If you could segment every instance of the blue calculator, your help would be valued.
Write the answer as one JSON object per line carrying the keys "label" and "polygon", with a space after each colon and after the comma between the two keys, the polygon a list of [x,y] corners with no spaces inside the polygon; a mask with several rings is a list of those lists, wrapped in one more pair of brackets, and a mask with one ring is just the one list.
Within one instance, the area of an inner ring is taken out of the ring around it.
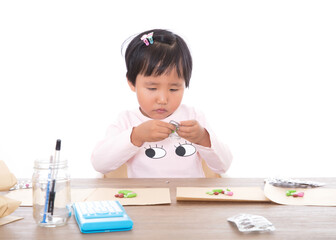
{"label": "blue calculator", "polygon": [[89,201],[87,202],[74,202],[73,206],[75,217],[81,232],[84,233],[108,232],[119,231],[126,231],[131,230],[133,226],[133,222],[126,213],[122,205],[117,201]]}

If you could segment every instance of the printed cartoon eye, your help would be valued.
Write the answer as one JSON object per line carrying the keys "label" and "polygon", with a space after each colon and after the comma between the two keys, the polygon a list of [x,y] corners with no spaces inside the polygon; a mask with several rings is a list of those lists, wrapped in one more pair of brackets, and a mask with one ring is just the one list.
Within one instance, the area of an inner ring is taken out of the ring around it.
{"label": "printed cartoon eye", "polygon": [[196,148],[191,144],[185,143],[186,144],[181,144],[176,148],[175,153],[179,156],[183,157],[187,157],[192,155],[196,152]]}
{"label": "printed cartoon eye", "polygon": [[151,147],[145,150],[146,157],[147,155],[149,158],[158,159],[164,157],[166,155],[166,151],[165,151],[162,146],[161,148],[156,146],[157,147],[153,147],[149,146]]}

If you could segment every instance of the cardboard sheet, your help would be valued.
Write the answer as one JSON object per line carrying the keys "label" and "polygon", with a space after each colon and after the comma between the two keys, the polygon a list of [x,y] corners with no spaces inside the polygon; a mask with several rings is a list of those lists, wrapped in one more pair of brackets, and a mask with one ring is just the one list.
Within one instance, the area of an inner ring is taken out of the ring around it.
{"label": "cardboard sheet", "polygon": [[[139,195],[134,198],[116,198],[114,195],[121,189],[103,188],[92,188],[88,189],[71,189],[71,201],[74,202],[88,201],[111,200],[117,200],[123,205],[146,205],[167,204],[171,204],[170,193],[169,188],[137,188],[127,189],[135,192]],[[14,190],[5,195],[8,197],[22,202],[20,206],[32,206],[32,189],[21,189],[17,190]]]}
{"label": "cardboard sheet", "polygon": [[19,217],[10,215],[2,218],[0,218],[0,226],[16,221],[23,219],[23,217]]}
{"label": "cardboard sheet", "polygon": [[[268,183],[266,183],[264,189],[265,196],[274,202],[279,204],[294,205],[303,205],[324,206],[336,206],[336,189],[320,188],[287,188],[275,187]],[[286,192],[289,190],[297,190],[297,192],[304,192],[304,197],[298,197],[286,196]]]}
{"label": "cardboard sheet", "polygon": [[95,188],[81,189],[76,189],[72,188],[71,191],[71,201],[74,202],[86,201],[88,197],[90,197],[92,193],[93,194],[96,189]]}
{"label": "cardboard sheet", "polygon": [[211,191],[214,189],[225,189],[222,187],[177,187],[176,196],[177,201],[241,201],[264,202],[269,202],[269,199],[266,198],[261,188],[257,187],[228,187],[234,193],[233,196],[228,196],[223,194],[215,195],[210,195],[205,193]]}
{"label": "cardboard sheet", "polygon": [[9,215],[15,211],[20,205],[21,202],[14,199],[9,198],[5,196],[0,196],[0,218],[5,217]]}
{"label": "cardboard sheet", "polygon": [[[169,188],[131,188],[123,189],[101,188],[97,188],[95,192],[91,196],[87,198],[87,201],[113,200],[117,200],[123,205],[148,205],[167,204],[171,204],[170,193]],[[114,196],[120,190],[129,190],[134,191],[138,195],[134,198],[118,198]]]}
{"label": "cardboard sheet", "polygon": [[32,206],[32,190],[30,189],[19,189],[17,190],[9,191],[5,196],[9,198],[17,200],[22,202],[21,203],[20,206]]}
{"label": "cardboard sheet", "polygon": [[17,179],[16,178],[9,170],[7,166],[4,162],[0,160],[0,191],[6,191],[10,189],[12,187],[17,183]]}
{"label": "cardboard sheet", "polygon": [[[5,196],[16,200],[21,201],[21,207],[28,207],[32,206],[32,189],[17,189],[19,190],[15,190],[11,191],[7,194]],[[97,189],[93,188],[89,188],[91,189],[71,189],[71,201],[74,202],[84,201]]]}

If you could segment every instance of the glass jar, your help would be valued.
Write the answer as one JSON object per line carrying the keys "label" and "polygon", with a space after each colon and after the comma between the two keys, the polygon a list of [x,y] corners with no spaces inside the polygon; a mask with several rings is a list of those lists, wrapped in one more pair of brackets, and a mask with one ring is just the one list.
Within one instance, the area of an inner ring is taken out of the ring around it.
{"label": "glass jar", "polygon": [[34,171],[32,179],[33,191],[33,216],[37,224],[44,227],[54,227],[66,224],[71,215],[71,203],[70,180],[70,176],[68,170],[67,160],[62,160],[56,163],[50,163],[53,161],[41,160],[36,160],[34,166]]}

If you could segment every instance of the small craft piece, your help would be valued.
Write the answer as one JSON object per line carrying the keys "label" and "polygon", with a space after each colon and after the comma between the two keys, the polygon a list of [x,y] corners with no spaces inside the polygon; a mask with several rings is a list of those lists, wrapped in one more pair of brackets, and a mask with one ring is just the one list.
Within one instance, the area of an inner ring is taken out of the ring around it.
{"label": "small craft piece", "polygon": [[286,196],[301,197],[305,196],[304,195],[304,192],[298,192],[295,190],[289,190],[286,192]]}
{"label": "small craft piece", "polygon": [[137,196],[137,193],[133,192],[135,191],[127,190],[122,190],[118,191],[118,194],[115,194],[115,197],[120,198],[133,198]]}
{"label": "small craft piece", "polygon": [[7,166],[4,162],[0,160],[0,191],[7,191],[17,183],[17,179],[16,178],[9,170]]}
{"label": "small craft piece", "polygon": [[256,215],[248,214],[239,214],[234,216],[227,219],[230,223],[231,222],[235,223],[239,231],[242,232],[246,233],[253,232],[270,232],[275,230],[275,228],[272,223],[265,218],[266,217]]}
{"label": "small craft piece", "polygon": [[306,181],[298,179],[294,179],[278,178],[269,178],[264,180],[267,182],[272,185],[277,187],[294,188],[309,188],[320,187],[325,185],[325,183],[318,182],[314,181]]}
{"label": "small craft piece", "polygon": [[210,192],[206,192],[206,194],[212,195],[216,195],[223,194],[230,196],[233,196],[233,192],[228,188],[225,189],[227,190],[219,189],[214,189]]}
{"label": "small craft piece", "polygon": [[171,134],[168,136],[175,139],[180,139],[180,137],[177,133],[177,129],[178,130],[180,125],[179,124],[179,123],[173,120],[172,119],[169,123],[175,126],[175,130],[173,130]]}

